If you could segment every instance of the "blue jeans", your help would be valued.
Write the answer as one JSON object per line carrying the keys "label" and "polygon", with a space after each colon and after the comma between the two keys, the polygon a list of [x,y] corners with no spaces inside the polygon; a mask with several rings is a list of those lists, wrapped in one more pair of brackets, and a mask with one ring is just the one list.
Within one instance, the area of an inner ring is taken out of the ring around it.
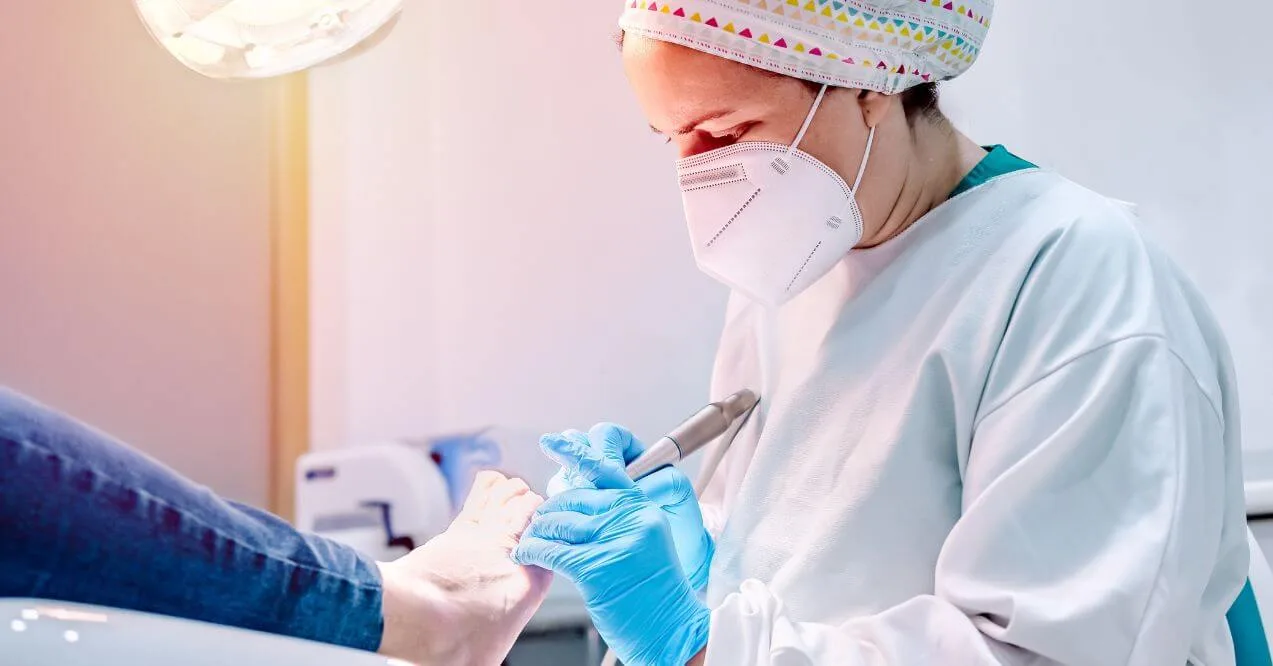
{"label": "blue jeans", "polygon": [[274,515],[226,500],[116,440],[0,386],[0,597],[26,597],[88,603],[193,619],[370,650],[378,649],[382,633],[381,582],[376,564],[348,547],[296,530]]}

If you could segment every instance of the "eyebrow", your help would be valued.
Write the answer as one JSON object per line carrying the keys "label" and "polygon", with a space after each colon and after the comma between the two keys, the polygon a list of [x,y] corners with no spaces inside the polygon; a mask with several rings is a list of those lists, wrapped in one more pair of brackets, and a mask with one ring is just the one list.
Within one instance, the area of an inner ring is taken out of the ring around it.
{"label": "eyebrow", "polygon": [[[727,109],[708,114],[672,132],[672,136],[682,136],[693,132],[699,125],[728,115],[734,111],[733,109]],[[618,49],[622,51],[626,35],[626,31],[619,29],[614,35],[614,41]],[[659,135],[665,134],[652,124],[648,126],[652,132]]]}
{"label": "eyebrow", "polygon": [[[708,122],[724,117],[734,112],[734,109],[725,109],[706,114],[700,117],[691,122],[684,125],[671,133],[672,136],[682,136],[691,133],[701,125]],[[664,133],[652,125],[650,125],[650,129],[657,134],[662,134]]]}

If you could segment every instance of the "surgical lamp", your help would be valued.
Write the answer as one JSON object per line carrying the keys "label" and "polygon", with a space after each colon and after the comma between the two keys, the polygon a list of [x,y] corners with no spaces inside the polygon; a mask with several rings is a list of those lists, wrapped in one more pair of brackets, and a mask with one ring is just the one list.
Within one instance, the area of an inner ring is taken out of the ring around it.
{"label": "surgical lamp", "polygon": [[360,51],[376,43],[392,29],[402,9],[403,0],[133,0],[139,14],[153,36],[167,51],[192,70],[210,77],[224,79],[258,79],[293,73]]}

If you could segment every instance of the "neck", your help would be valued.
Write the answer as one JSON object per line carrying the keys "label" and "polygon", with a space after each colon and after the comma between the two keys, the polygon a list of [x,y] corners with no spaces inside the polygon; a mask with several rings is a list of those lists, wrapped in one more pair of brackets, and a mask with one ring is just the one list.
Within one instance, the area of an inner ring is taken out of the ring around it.
{"label": "neck", "polygon": [[931,120],[921,119],[916,122],[913,130],[912,151],[905,165],[902,185],[887,217],[879,224],[867,225],[860,248],[875,247],[899,235],[930,211],[945,201],[960,182],[986,154],[982,148],[955,129],[944,119]]}

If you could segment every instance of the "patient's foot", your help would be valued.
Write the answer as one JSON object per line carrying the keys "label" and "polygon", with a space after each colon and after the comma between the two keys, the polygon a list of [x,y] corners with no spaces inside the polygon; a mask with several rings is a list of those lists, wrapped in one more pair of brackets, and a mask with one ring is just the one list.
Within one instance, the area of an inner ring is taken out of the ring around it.
{"label": "patient's foot", "polygon": [[541,500],[521,479],[509,479],[495,472],[480,473],[462,511],[447,531],[394,562],[380,564],[384,585],[384,631],[379,652],[426,666],[498,666],[524,627],[544,600],[552,576],[548,571],[514,564],[509,556]]}

